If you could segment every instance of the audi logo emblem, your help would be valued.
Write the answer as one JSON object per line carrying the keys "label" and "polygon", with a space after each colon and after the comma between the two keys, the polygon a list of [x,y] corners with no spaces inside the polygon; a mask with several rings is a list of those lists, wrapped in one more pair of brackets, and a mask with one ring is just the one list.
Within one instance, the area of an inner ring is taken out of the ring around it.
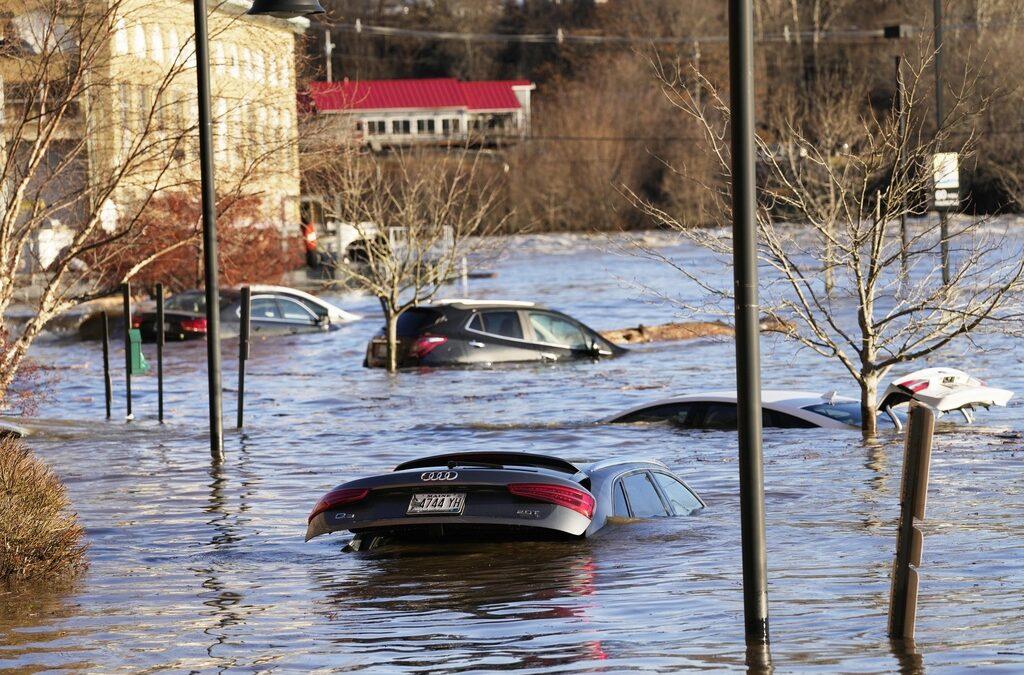
{"label": "audi logo emblem", "polygon": [[455,480],[458,476],[458,472],[450,471],[435,471],[431,472],[426,472],[421,474],[420,479],[423,481],[448,481]]}

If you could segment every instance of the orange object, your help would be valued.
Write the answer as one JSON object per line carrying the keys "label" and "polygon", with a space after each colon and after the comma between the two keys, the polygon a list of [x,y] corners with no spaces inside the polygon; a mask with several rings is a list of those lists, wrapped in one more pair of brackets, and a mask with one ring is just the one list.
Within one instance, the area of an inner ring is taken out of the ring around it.
{"label": "orange object", "polygon": [[306,251],[315,251],[317,248],[317,233],[315,225],[311,223],[303,223],[301,226],[302,234]]}

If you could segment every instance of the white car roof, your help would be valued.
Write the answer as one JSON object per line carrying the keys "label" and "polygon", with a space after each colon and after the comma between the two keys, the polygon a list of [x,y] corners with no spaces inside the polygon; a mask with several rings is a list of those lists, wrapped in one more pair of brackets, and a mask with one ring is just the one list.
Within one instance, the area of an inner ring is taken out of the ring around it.
{"label": "white car roof", "polygon": [[314,304],[326,309],[330,318],[334,321],[353,321],[361,319],[361,315],[348,312],[320,298],[302,290],[282,286],[263,284],[253,284],[249,286],[253,293],[268,293],[277,292],[292,295],[300,298],[309,303]]}
{"label": "white car roof", "polygon": [[[783,410],[790,408],[799,408],[825,402],[856,402],[856,399],[838,395],[833,392],[816,392],[800,390],[761,390],[762,405],[768,405]],[[738,397],[736,390],[721,390],[673,397],[647,404],[641,407],[671,403],[695,401],[736,402]]]}
{"label": "white car roof", "polygon": [[[827,416],[803,409],[809,406],[824,403],[857,403],[856,399],[838,395],[834,392],[825,393],[797,390],[762,390],[762,407],[786,413],[796,417],[810,421],[819,426],[830,428],[849,428],[849,425]],[[738,393],[734,390],[721,390],[674,397],[638,405],[605,418],[602,422],[610,422],[634,412],[666,404],[693,402],[719,402],[736,403]]]}

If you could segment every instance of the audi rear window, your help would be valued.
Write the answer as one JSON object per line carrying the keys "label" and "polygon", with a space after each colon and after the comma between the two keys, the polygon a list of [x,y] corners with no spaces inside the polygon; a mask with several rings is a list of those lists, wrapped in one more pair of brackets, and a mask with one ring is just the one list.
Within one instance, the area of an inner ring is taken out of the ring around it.
{"label": "audi rear window", "polygon": [[402,313],[399,317],[397,323],[397,335],[400,337],[414,337],[420,335],[426,328],[435,323],[442,314],[436,310],[424,308],[411,308]]}

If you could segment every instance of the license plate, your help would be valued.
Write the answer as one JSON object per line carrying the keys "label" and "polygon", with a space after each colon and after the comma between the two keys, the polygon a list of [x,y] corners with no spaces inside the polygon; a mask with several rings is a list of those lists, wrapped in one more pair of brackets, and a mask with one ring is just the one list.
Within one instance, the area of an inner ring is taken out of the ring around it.
{"label": "license plate", "polygon": [[407,515],[420,514],[462,514],[465,503],[465,493],[417,493],[412,496],[407,511]]}

